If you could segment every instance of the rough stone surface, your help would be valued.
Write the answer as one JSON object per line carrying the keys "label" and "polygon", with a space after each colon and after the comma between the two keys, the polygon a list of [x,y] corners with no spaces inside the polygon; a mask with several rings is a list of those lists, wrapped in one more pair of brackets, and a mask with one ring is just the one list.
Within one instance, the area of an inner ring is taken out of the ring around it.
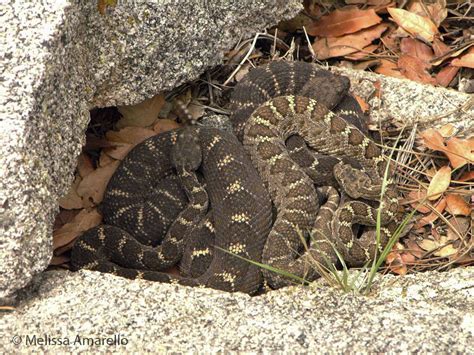
{"label": "rough stone surface", "polygon": [[[366,352],[453,353],[473,354],[474,350],[474,268],[459,268],[444,273],[430,272],[400,277],[388,275],[378,279],[374,294],[368,297],[342,293],[319,280],[311,288],[291,287],[252,298],[246,295],[226,293],[210,289],[203,289],[156,283],[140,280],[131,281],[107,274],[85,271],[73,274],[66,271],[50,271],[37,276],[31,286],[21,292],[19,304],[14,311],[0,315],[0,326],[3,332],[0,342],[0,353],[63,352],[75,351],[104,352],[186,352],[214,353],[218,351],[247,351],[255,353],[281,351],[320,353]],[[123,342],[126,338],[127,345],[87,345],[84,338],[119,340]],[[59,340],[69,339],[71,345],[52,345]],[[43,339],[50,345],[30,345],[35,335],[37,344]],[[72,345],[78,335],[83,343]]]}
{"label": "rough stone surface", "polygon": [[[425,127],[441,126],[447,123],[451,123],[457,127],[459,131],[468,136],[474,135],[474,95],[462,93],[449,89],[420,84],[407,79],[390,78],[374,73],[344,68],[332,68],[332,70],[347,76],[351,79],[351,84],[353,92],[365,100],[371,106],[370,117],[371,121],[375,123],[390,120],[391,123],[398,123],[401,127],[405,124],[412,125],[416,122],[420,128]],[[375,82],[380,83],[380,89],[376,93]]]}
{"label": "rough stone surface", "polygon": [[51,231],[59,197],[65,194],[72,180],[77,157],[84,142],[84,133],[89,117],[88,110],[94,107],[136,103],[159,92],[196,78],[208,67],[220,64],[224,51],[232,47],[239,38],[293,16],[302,7],[299,0],[185,1],[166,0],[158,1],[120,1],[103,16],[97,11],[97,1],[17,1],[3,2],[0,6],[0,63],[2,79],[0,89],[0,250],[0,300],[26,284],[37,273],[45,269],[51,257],[52,251]]}

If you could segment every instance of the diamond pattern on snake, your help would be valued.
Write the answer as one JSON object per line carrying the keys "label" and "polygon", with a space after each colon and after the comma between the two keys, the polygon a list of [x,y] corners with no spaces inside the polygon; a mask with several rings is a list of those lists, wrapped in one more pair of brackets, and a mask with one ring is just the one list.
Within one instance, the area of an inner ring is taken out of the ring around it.
{"label": "diamond pattern on snake", "polygon": [[[71,261],[73,269],[85,268],[107,272],[130,278],[138,278],[254,294],[264,283],[275,289],[292,284],[292,280],[255,266],[242,258],[254,260],[291,273],[310,281],[318,277],[312,262],[337,261],[333,245],[342,253],[346,262],[355,266],[363,264],[384,246],[397,224],[398,199],[394,183],[390,180],[381,202],[383,227],[378,251],[376,246],[374,229],[386,163],[381,151],[368,135],[363,115],[355,100],[349,93],[349,80],[308,63],[279,61],[258,67],[250,71],[235,88],[231,97],[232,121],[235,135],[212,128],[190,126],[150,138],[133,149],[111,179],[101,208],[105,224],[84,233],[73,247]],[[162,271],[179,262],[182,276],[173,276]],[[358,225],[372,226],[359,236],[354,231]],[[305,240],[309,242],[309,248],[305,249]]]}

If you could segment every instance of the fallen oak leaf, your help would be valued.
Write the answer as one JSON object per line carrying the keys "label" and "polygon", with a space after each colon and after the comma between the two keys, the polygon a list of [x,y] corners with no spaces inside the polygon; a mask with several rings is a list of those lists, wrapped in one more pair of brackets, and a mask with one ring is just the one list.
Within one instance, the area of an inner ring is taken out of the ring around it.
{"label": "fallen oak leaf", "polygon": [[[151,137],[157,134],[157,132],[153,130],[147,128],[137,127],[126,127],[118,131],[108,131],[106,134],[107,140],[111,143],[109,148],[104,148],[102,152],[106,154],[111,158],[119,160],[123,160],[129,152],[134,147],[138,144]],[[108,159],[107,159],[101,155],[101,166],[105,166],[104,162],[102,158],[104,158],[106,163]]]}
{"label": "fallen oak leaf", "polygon": [[405,275],[407,272],[407,267],[404,262],[400,254],[399,250],[391,250],[393,251],[389,252],[387,256],[385,261],[391,271],[397,274],[401,275]]}
{"label": "fallen oak leaf", "polygon": [[105,166],[100,167],[95,170],[83,178],[77,189],[77,194],[83,198],[84,203],[89,203],[93,205],[99,204],[103,199],[106,188],[109,181],[115,171],[119,165],[121,161],[115,161]]}
{"label": "fallen oak leaf", "polygon": [[410,191],[407,196],[407,199],[411,206],[419,212],[423,213],[427,213],[431,211],[431,210],[426,204],[421,202],[425,199],[426,199],[426,191],[424,190],[413,190],[415,191]]}
{"label": "fallen oak leaf", "polygon": [[458,181],[463,182],[474,181],[474,170],[472,171],[468,171],[462,174],[457,180]]}
{"label": "fallen oak leaf", "polygon": [[416,258],[412,253],[405,251],[404,252],[400,254],[403,264],[412,264],[416,262]]}
{"label": "fallen oak leaf", "polygon": [[427,192],[427,196],[428,200],[436,200],[446,191],[450,184],[451,180],[451,168],[448,166],[443,166],[436,172],[431,181],[428,187]]}
{"label": "fallen oak leaf", "polygon": [[392,8],[387,9],[393,20],[395,22],[402,28],[409,33],[428,42],[433,42],[435,36],[438,32],[436,25],[428,18],[402,9]]}
{"label": "fallen oak leaf", "polygon": [[424,252],[419,246],[415,240],[409,239],[404,243],[406,243],[406,247],[405,250],[410,253],[415,257],[418,259],[422,258],[424,254]]}
{"label": "fallen oak leaf", "polygon": [[396,63],[394,63],[391,61],[384,59],[380,59],[380,64],[375,70],[376,73],[392,77],[406,79],[406,77],[401,73],[399,68]]}
{"label": "fallen oak leaf", "polygon": [[440,257],[448,257],[457,253],[458,251],[458,249],[454,248],[451,242],[442,247],[438,250],[433,253],[433,255]]}
{"label": "fallen oak leaf", "polygon": [[451,164],[454,168],[458,168],[470,162],[474,162],[474,139],[472,138],[464,140],[454,137],[451,138],[445,143],[444,139],[439,130],[429,129],[420,133],[424,144],[429,148],[434,150],[441,151],[447,156]]}
{"label": "fallen oak leaf", "polygon": [[126,127],[116,131],[109,131],[106,133],[106,137],[109,142],[118,143],[125,143],[135,145],[143,141],[148,138],[157,134],[154,130],[146,128],[140,127]]}
{"label": "fallen oak leaf", "polygon": [[364,113],[366,113],[369,111],[370,107],[370,105],[361,97],[355,94],[353,94],[353,96],[356,100],[359,106]]}
{"label": "fallen oak leaf", "polygon": [[437,249],[439,246],[438,242],[434,240],[426,238],[418,242],[418,246],[422,249],[428,252],[430,252]]}
{"label": "fallen oak leaf", "polygon": [[434,207],[435,211],[426,216],[424,216],[418,220],[414,226],[415,229],[420,228],[428,224],[432,223],[439,218],[439,215],[443,212],[446,207],[446,201],[443,197]]}
{"label": "fallen oak leaf", "polygon": [[60,228],[65,224],[71,222],[74,218],[81,210],[72,210],[60,209],[60,211],[56,216],[53,226],[53,230],[56,230]]}
{"label": "fallen oak leaf", "polygon": [[397,65],[399,68],[401,73],[407,78],[414,81],[426,84],[435,84],[435,80],[426,70],[432,65],[416,57],[410,56],[412,55],[402,54],[398,59]]}
{"label": "fallen oak leaf", "polygon": [[468,163],[474,163],[474,155],[473,151],[474,147],[474,139],[460,139],[456,137],[451,137],[446,143],[446,147],[447,149],[443,151],[447,156],[453,168],[458,168],[463,166]]}
{"label": "fallen oak leaf", "polygon": [[474,47],[471,47],[467,53],[458,58],[456,58],[451,61],[451,65],[457,67],[465,67],[474,69]]}
{"label": "fallen oak leaf", "polygon": [[448,220],[447,227],[448,225],[447,234],[447,238],[450,240],[456,240],[463,236],[465,236],[468,231],[470,227],[470,222],[471,222],[469,217],[461,217],[457,216],[455,217],[450,217]]}
{"label": "fallen oak leaf", "polygon": [[412,38],[408,37],[406,38],[402,38],[400,44],[400,48],[403,54],[406,54],[419,59],[422,61],[427,63],[427,68],[432,65],[428,63],[433,59],[434,55],[433,50],[429,46],[422,42]]}
{"label": "fallen oak leaf", "polygon": [[94,170],[94,167],[92,161],[88,155],[84,153],[81,153],[78,158],[77,169],[80,176],[81,177],[83,177],[87,175]]}
{"label": "fallen oak leaf", "polygon": [[379,46],[375,44],[371,44],[361,49],[361,50],[345,56],[346,59],[355,60],[362,60],[374,54],[374,52]]}
{"label": "fallen oak leaf", "polygon": [[99,166],[103,167],[116,160],[123,160],[133,148],[135,145],[131,144],[127,144],[123,143],[124,144],[118,144],[115,146],[110,148],[106,148],[102,150],[101,155],[99,161]]}
{"label": "fallen oak leaf", "polygon": [[175,121],[174,120],[166,119],[160,119],[154,124],[153,129],[157,134],[165,132],[171,130],[179,128],[181,125]]}
{"label": "fallen oak leaf", "polygon": [[471,212],[471,208],[467,202],[458,194],[449,193],[445,196],[447,204],[446,210],[453,215],[460,215],[469,216]]}
{"label": "fallen oak leaf", "polygon": [[424,3],[423,6],[419,0],[414,0],[409,2],[407,10],[418,15],[422,16],[426,16],[430,18],[438,28],[447,16],[446,1],[444,0],[438,1],[434,1],[434,3],[428,3],[430,4]]}
{"label": "fallen oak leaf", "polygon": [[347,35],[341,37],[327,38],[322,38],[315,41],[312,46],[316,54],[316,56],[319,60],[335,57],[342,56],[356,52],[369,45],[374,40],[380,37],[383,32],[387,29],[388,25],[384,24],[381,24],[359,31],[353,34]]}
{"label": "fallen oak leaf", "polygon": [[158,94],[141,102],[133,105],[129,105],[117,106],[118,110],[123,116],[117,123],[117,128],[122,128],[130,126],[143,127],[151,125],[158,117],[160,111],[165,103],[165,98],[163,94]]}
{"label": "fallen oak leaf", "polygon": [[[435,38],[432,44],[432,46],[435,56],[438,57],[442,56],[450,52],[451,48],[444,43],[441,39],[437,38]],[[433,63],[431,64],[437,65],[441,63],[440,61],[438,64]]]}
{"label": "fallen oak leaf", "polygon": [[425,146],[433,150],[439,150],[443,151],[446,147],[445,146],[443,137],[438,130],[431,128],[424,131],[419,134],[422,139]]}
{"label": "fallen oak leaf", "polygon": [[327,15],[322,17],[317,21],[307,27],[307,33],[312,36],[333,37],[338,37],[350,33],[354,33],[362,29],[367,28],[380,23],[383,20],[377,15],[373,9],[361,10],[356,7],[351,7],[348,9],[336,10]]}
{"label": "fallen oak leaf", "polygon": [[83,204],[82,198],[78,195],[77,190],[78,187],[82,179],[79,175],[77,175],[74,181],[71,186],[70,186],[68,191],[67,194],[60,198],[58,202],[60,207],[61,207],[68,210],[75,209],[79,209],[84,207]]}
{"label": "fallen oak leaf", "polygon": [[392,1],[390,0],[345,0],[345,3],[350,5],[355,4],[367,5],[376,6],[381,6],[389,4]]}
{"label": "fallen oak leaf", "polygon": [[447,138],[451,137],[454,133],[455,130],[455,126],[449,123],[441,127],[437,130],[443,138]]}
{"label": "fallen oak leaf", "polygon": [[59,229],[53,232],[53,250],[68,244],[79,236],[84,232],[100,224],[102,220],[102,217],[95,207],[92,209],[83,209],[76,215],[72,221],[64,225]]}

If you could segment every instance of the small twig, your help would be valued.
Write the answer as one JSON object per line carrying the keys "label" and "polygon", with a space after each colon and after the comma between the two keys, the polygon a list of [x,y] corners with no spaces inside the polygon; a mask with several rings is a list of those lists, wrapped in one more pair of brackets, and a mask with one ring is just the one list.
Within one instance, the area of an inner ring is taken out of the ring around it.
{"label": "small twig", "polygon": [[305,35],[305,37],[307,41],[308,48],[312,57],[312,59],[316,59],[316,55],[313,48],[312,47],[310,43],[309,37],[306,30],[305,26],[303,26],[303,30]]}
{"label": "small twig", "polygon": [[223,86],[226,86],[238,72],[241,68],[243,64],[247,61],[253,51],[255,47],[256,42],[260,34],[261,33],[257,33],[254,38],[248,51],[244,58],[241,61],[234,71],[231,74],[228,78],[223,84]]}

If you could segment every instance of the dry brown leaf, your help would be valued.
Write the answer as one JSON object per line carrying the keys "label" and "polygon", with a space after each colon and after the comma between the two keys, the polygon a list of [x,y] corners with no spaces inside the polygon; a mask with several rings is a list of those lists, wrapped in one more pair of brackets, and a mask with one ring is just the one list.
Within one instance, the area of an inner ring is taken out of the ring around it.
{"label": "dry brown leaf", "polygon": [[400,254],[402,261],[405,264],[411,264],[415,263],[416,259],[416,258],[412,253],[406,252],[404,252]]}
{"label": "dry brown leaf", "polygon": [[458,67],[462,67],[473,68],[474,70],[474,47],[471,47],[467,53],[458,58],[456,58],[451,61],[451,65]]}
{"label": "dry brown leaf", "polygon": [[[107,131],[106,136],[111,146],[103,149],[102,152],[114,159],[123,160],[125,157],[133,147],[158,133],[153,130],[148,128],[136,127],[126,127],[118,131]],[[100,161],[100,166],[105,167],[110,161],[107,157],[102,154]]]}
{"label": "dry brown leaf", "polygon": [[246,62],[241,68],[235,75],[234,77],[236,81],[236,82],[240,82],[248,73],[253,67],[250,62]]}
{"label": "dry brown leaf", "polygon": [[453,168],[458,168],[463,166],[468,163],[474,163],[474,138],[470,139],[461,139],[453,137],[446,141],[446,148],[447,148],[444,152],[448,157]]}
{"label": "dry brown leaf", "polygon": [[387,8],[390,7],[395,7],[397,6],[396,1],[389,1],[381,0],[379,4],[375,4],[370,7],[371,8],[378,13],[386,14],[387,12]]}
{"label": "dry brown leaf", "polygon": [[435,79],[425,70],[431,66],[424,61],[418,58],[414,57],[410,55],[402,54],[399,58],[397,64],[400,69],[400,72],[407,78],[411,80],[426,84],[435,84]]}
{"label": "dry brown leaf", "polygon": [[83,178],[78,187],[77,190],[78,195],[82,197],[84,201],[84,203],[89,202],[95,205],[99,204],[102,200],[108,183],[113,174],[119,165],[121,161],[116,161],[104,166],[98,168]]}
{"label": "dry brown leaf", "polygon": [[474,181],[474,170],[472,171],[468,171],[462,174],[457,180],[457,181],[464,182],[470,181]]}
{"label": "dry brown leaf", "polygon": [[[429,46],[422,42],[412,38],[408,37],[402,39],[400,43],[400,48],[403,53],[419,59],[427,63],[434,58],[433,50]],[[428,64],[427,68],[432,65]]]}
{"label": "dry brown leaf", "polygon": [[180,127],[180,124],[175,121],[167,119],[159,119],[156,123],[153,128],[154,131],[158,134],[171,130],[176,129]]}
{"label": "dry brown leaf", "polygon": [[375,70],[376,73],[392,77],[401,78],[406,79],[400,71],[397,65],[397,64],[385,59],[383,59],[379,61],[381,63]]}
{"label": "dry brown leaf", "polygon": [[438,32],[436,25],[428,18],[402,9],[392,8],[388,8],[387,10],[397,24],[409,33],[413,35],[418,38],[422,39],[428,42],[432,42]]}
{"label": "dry brown leaf", "polygon": [[134,145],[130,144],[118,144],[114,147],[108,148],[106,148],[102,150],[99,162],[99,167],[103,167],[117,160],[123,160],[132,149],[133,149]]}
{"label": "dry brown leaf", "polygon": [[77,169],[80,176],[83,177],[87,175],[94,170],[94,167],[91,159],[87,154],[83,153],[81,153],[78,158]]}
{"label": "dry brown leaf", "polygon": [[407,196],[407,200],[410,201],[410,204],[413,208],[422,213],[427,213],[431,211],[431,209],[425,204],[427,203],[421,203],[426,197],[426,191],[424,190],[417,190],[415,191],[410,191]]}
{"label": "dry brown leaf", "polygon": [[[464,236],[468,231],[470,227],[470,218],[468,217],[462,217],[456,216],[458,217],[450,217],[448,221],[449,222],[448,227],[447,234],[447,238],[450,240],[455,240],[459,239],[459,235]],[[453,228],[450,227],[452,226]],[[452,229],[454,228],[455,230]]]}
{"label": "dry brown leaf", "polygon": [[351,7],[347,9],[340,10],[338,9],[327,15],[322,17],[312,25],[308,26],[307,31],[308,34],[313,36],[334,37],[339,37],[349,33],[353,33],[380,23],[383,20],[377,15],[373,9],[361,10],[356,7]]}
{"label": "dry brown leaf", "polygon": [[69,243],[83,233],[83,232],[100,224],[102,217],[95,207],[92,209],[84,209],[79,212],[71,222],[64,225],[59,229],[53,232],[53,249],[56,249]]}
{"label": "dry brown leaf", "polygon": [[349,55],[345,56],[345,58],[352,60],[362,60],[370,56],[379,46],[375,44],[371,44],[371,45],[365,47],[360,51],[355,52]]}
{"label": "dry brown leaf", "polygon": [[439,214],[443,214],[442,213],[446,207],[446,201],[443,197],[434,207],[437,212],[433,212],[426,216],[424,216],[415,223],[414,229],[419,228],[431,223],[432,223],[439,218]]}
{"label": "dry brown leaf", "polygon": [[466,216],[470,215],[471,211],[470,207],[462,197],[458,194],[448,193],[445,198],[446,198],[447,205],[446,210],[453,215],[462,215]]}
{"label": "dry brown leaf", "polygon": [[455,129],[455,126],[449,123],[445,125],[444,125],[438,129],[438,131],[443,138],[447,138],[451,137],[454,133]]}
{"label": "dry brown leaf", "polygon": [[345,0],[345,3],[349,5],[354,4],[368,5],[375,6],[380,6],[387,5],[392,1],[390,0]]}
{"label": "dry brown leaf", "polygon": [[433,150],[445,150],[445,146],[443,137],[442,136],[438,130],[431,128],[420,133],[420,136],[423,140],[424,145],[429,148]]}
{"label": "dry brown leaf", "polygon": [[[344,66],[358,70],[366,70],[369,68],[375,67],[379,65],[381,60],[377,59],[371,59],[373,60],[368,60],[355,63],[353,62],[341,60],[340,64],[342,65],[340,66]],[[344,58],[348,58],[347,56]]]}
{"label": "dry brown leaf", "polygon": [[419,247],[428,252],[430,252],[438,248],[439,246],[437,242],[437,241],[430,239],[426,238],[418,242]]}
{"label": "dry brown leaf", "polygon": [[455,58],[457,57],[474,46],[474,41],[472,41],[460,45],[456,47],[457,48],[451,50],[451,49],[446,53],[440,56],[435,60],[431,63],[436,66],[440,64],[449,58]]}
{"label": "dry brown leaf", "polygon": [[86,143],[83,149],[84,151],[88,151],[105,148],[106,147],[108,147],[112,144],[109,142],[104,138],[98,137],[91,134],[86,134]]}
{"label": "dry brown leaf", "polygon": [[448,87],[460,69],[449,64],[448,65],[442,68],[438,73],[435,78],[436,82],[439,86]]}
{"label": "dry brown leaf", "polygon": [[391,52],[395,54],[397,54],[400,52],[399,47],[399,38],[394,35],[394,31],[390,29],[389,29],[384,36],[381,37],[381,41],[386,48]]}
{"label": "dry brown leaf", "polygon": [[380,37],[383,32],[385,31],[388,26],[384,24],[381,24],[362,30],[352,34],[334,38],[322,38],[314,42],[312,46],[316,54],[316,57],[321,60],[333,57],[342,56],[359,51],[370,44],[374,40]]}
{"label": "dry brown leaf", "polygon": [[416,242],[415,240],[409,239],[405,241],[407,248],[406,247],[406,251],[410,253],[415,257],[418,259],[422,258],[424,254],[424,252],[419,246]]}
{"label": "dry brown leaf", "polygon": [[460,139],[452,136],[445,144],[443,137],[438,130],[433,129],[429,129],[420,133],[420,135],[423,139],[424,144],[431,149],[441,151],[446,154],[453,168],[458,168],[468,163],[474,162],[474,138],[468,139]]}
{"label": "dry brown leaf", "polygon": [[458,249],[454,248],[451,242],[440,248],[440,249],[433,253],[433,255],[440,257],[448,257],[457,253],[458,251]]}
{"label": "dry brown leaf", "polygon": [[368,103],[361,97],[355,94],[353,94],[353,96],[356,100],[360,107],[363,112],[366,113],[369,111],[370,107]]}
{"label": "dry brown leaf", "polygon": [[452,49],[444,43],[441,39],[437,38],[435,38],[432,45],[433,50],[436,57],[442,56],[449,52]]}
{"label": "dry brown leaf", "polygon": [[84,207],[83,204],[82,198],[78,195],[77,190],[78,187],[82,179],[78,174],[70,187],[68,192],[66,195],[59,199],[59,206],[65,209],[79,209]]}
{"label": "dry brown leaf", "polygon": [[53,230],[56,230],[60,228],[65,224],[71,222],[80,211],[81,210],[72,210],[60,209],[60,211],[56,216],[53,227]]}
{"label": "dry brown leaf", "polygon": [[401,275],[405,275],[407,272],[407,267],[402,259],[402,258],[399,251],[397,250],[391,250],[393,251],[389,252],[387,256],[385,261],[388,265],[390,270],[395,273]]}
{"label": "dry brown leaf", "polygon": [[105,134],[108,141],[118,143],[124,143],[136,145],[137,144],[152,136],[156,135],[156,132],[152,130],[147,128],[137,127],[126,127],[116,131],[109,131]]}
{"label": "dry brown leaf", "polygon": [[70,258],[68,256],[64,255],[54,256],[54,254],[50,261],[49,265],[53,266],[57,266],[65,264],[69,262],[70,260]]}
{"label": "dry brown leaf", "polygon": [[436,173],[433,177],[429,185],[427,192],[427,196],[428,200],[436,200],[446,191],[450,184],[451,180],[451,168],[448,166],[442,166]]}
{"label": "dry brown leaf", "polygon": [[130,105],[118,106],[118,110],[123,116],[117,123],[117,128],[122,128],[130,126],[145,127],[151,125],[158,117],[159,113],[163,106],[165,102],[165,98],[163,94],[158,94],[150,98],[145,100],[141,102],[134,105]]}
{"label": "dry brown leaf", "polygon": [[[422,5],[420,1],[416,0],[411,1],[407,8],[408,11],[412,12],[421,16],[425,16],[430,18],[436,25],[438,27],[444,20],[447,17],[446,0],[437,0],[432,3],[426,3]],[[428,13],[424,10],[428,10]]]}

